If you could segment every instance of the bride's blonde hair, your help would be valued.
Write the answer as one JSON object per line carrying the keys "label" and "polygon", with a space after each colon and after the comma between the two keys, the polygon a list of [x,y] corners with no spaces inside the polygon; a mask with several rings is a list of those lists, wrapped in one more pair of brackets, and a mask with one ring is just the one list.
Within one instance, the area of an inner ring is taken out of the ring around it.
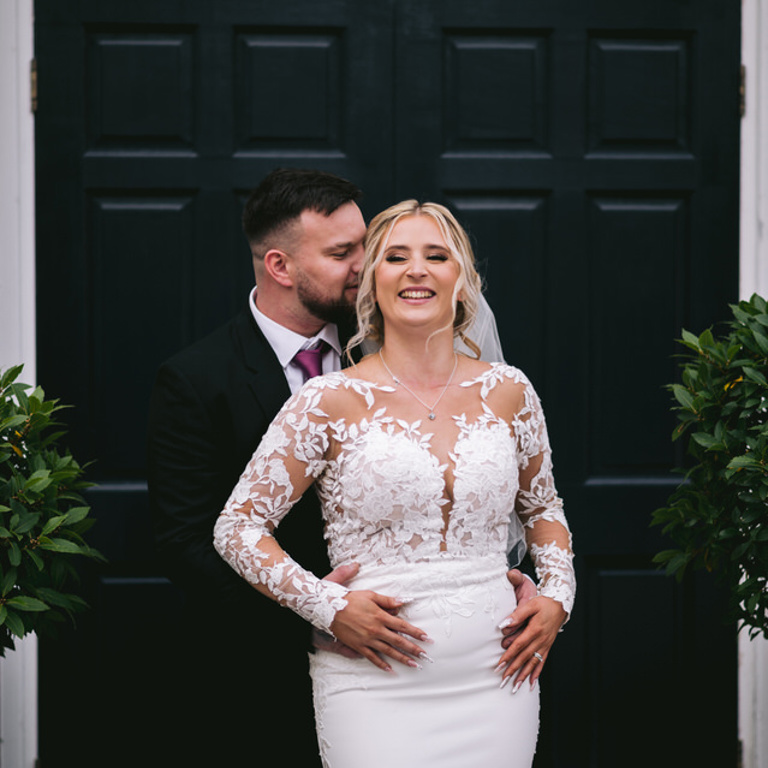
{"label": "bride's blonde hair", "polygon": [[[365,238],[365,254],[359,277],[359,287],[356,306],[358,325],[358,331],[348,343],[347,352],[367,339],[382,345],[384,338],[384,323],[375,296],[375,271],[382,260],[392,231],[400,219],[417,216],[428,216],[434,221],[459,268],[459,276],[454,289],[454,306],[453,333],[480,359],[480,348],[466,334],[475,318],[482,289],[481,279],[476,270],[473,251],[467,234],[446,206],[431,202],[420,203],[415,200],[406,200],[390,207],[375,216],[370,223]],[[463,298],[458,301],[459,293]]]}

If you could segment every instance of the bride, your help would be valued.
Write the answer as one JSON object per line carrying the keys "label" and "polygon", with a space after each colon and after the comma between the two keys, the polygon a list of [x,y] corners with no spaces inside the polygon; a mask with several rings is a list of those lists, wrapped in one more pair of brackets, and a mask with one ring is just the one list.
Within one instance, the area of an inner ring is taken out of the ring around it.
{"label": "bride", "polygon": [[[311,658],[318,740],[324,765],[333,768],[467,768],[530,768],[538,734],[538,679],[558,630],[570,614],[575,590],[570,533],[554,485],[550,450],[540,401],[522,371],[502,363],[487,364],[455,350],[456,344],[479,352],[466,332],[475,319],[481,290],[468,237],[443,205],[406,201],[381,212],[369,225],[357,304],[359,332],[349,345],[373,342],[380,348],[349,369],[309,380],[278,414],[219,517],[214,534],[217,551],[258,590],[288,607],[356,652],[344,655],[318,649]],[[346,586],[323,581],[304,569],[282,550],[274,533],[280,520],[313,482],[322,504],[331,564],[359,563],[358,576]],[[500,651],[503,621],[515,608],[515,592],[507,578],[507,551],[524,541],[537,569],[538,595],[527,605],[551,631],[537,633],[534,642]],[[269,690],[253,693],[266,702]]]}

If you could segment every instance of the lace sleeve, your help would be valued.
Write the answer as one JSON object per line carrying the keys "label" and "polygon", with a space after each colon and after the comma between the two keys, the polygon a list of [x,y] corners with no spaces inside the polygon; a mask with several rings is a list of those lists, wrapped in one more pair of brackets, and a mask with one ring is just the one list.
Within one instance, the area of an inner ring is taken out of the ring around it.
{"label": "lace sleeve", "polygon": [[329,633],[335,614],[346,606],[345,596],[348,590],[340,585],[322,580],[301,567],[282,550],[273,534],[279,523],[312,482],[324,469],[329,445],[327,417],[319,406],[323,387],[311,382],[289,400],[271,424],[220,514],[214,529],[214,546],[223,559],[256,589],[290,608],[320,629]]}
{"label": "lace sleeve", "polygon": [[557,493],[553,477],[551,451],[544,416],[539,399],[530,382],[525,381],[524,405],[515,418],[513,425],[518,445],[520,488],[516,502],[516,510],[526,531],[526,538],[539,582],[539,594],[558,600],[570,617],[576,589],[571,534],[564,514],[562,501]]}

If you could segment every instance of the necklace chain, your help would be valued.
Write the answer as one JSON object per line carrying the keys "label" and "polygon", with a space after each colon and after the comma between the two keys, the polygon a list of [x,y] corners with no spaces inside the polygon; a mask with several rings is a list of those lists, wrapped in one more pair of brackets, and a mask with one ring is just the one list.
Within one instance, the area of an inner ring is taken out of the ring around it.
{"label": "necklace chain", "polygon": [[429,411],[428,418],[434,421],[436,417],[435,410],[452,381],[456,371],[458,363],[458,355],[454,351],[454,364],[452,372],[449,378],[437,399],[431,407],[417,395],[403,382],[392,372],[384,359],[381,348],[378,353],[382,363],[389,374],[392,378],[396,385],[401,386]]}

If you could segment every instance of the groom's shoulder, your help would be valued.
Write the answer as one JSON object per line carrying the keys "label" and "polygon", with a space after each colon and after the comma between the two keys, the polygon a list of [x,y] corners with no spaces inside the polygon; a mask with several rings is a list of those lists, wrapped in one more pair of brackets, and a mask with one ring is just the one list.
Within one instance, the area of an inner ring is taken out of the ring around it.
{"label": "groom's shoulder", "polygon": [[244,366],[245,347],[257,344],[258,332],[252,318],[243,312],[172,355],[161,364],[161,370],[172,371],[188,378],[198,380],[203,379],[212,380],[230,377],[232,372],[240,369]]}

